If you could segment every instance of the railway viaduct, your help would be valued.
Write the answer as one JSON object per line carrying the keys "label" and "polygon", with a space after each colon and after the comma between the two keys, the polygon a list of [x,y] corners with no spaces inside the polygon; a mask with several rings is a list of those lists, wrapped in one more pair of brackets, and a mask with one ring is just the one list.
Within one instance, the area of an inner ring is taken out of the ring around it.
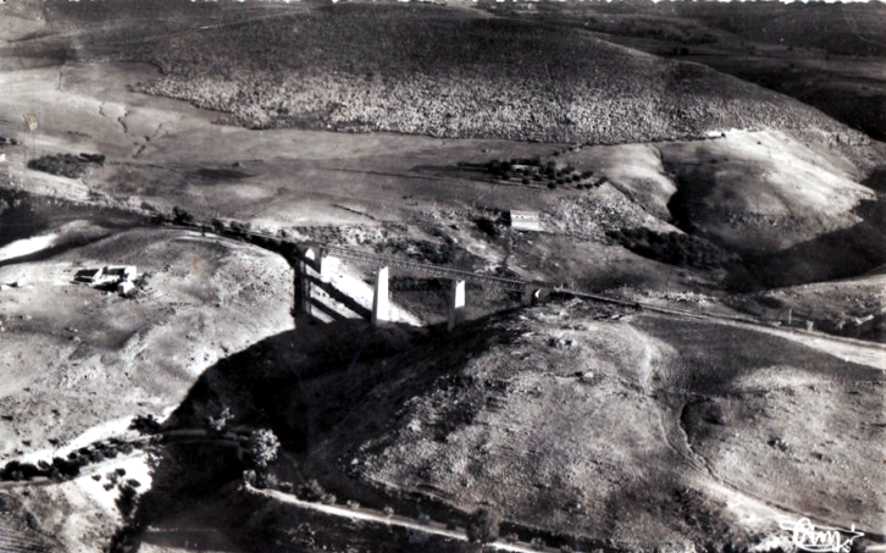
{"label": "railway viaduct", "polygon": [[[445,279],[450,282],[446,313],[447,326],[450,331],[464,319],[466,305],[470,299],[467,294],[467,282],[474,282],[519,294],[522,304],[528,305],[553,291],[553,285],[473,272],[458,268],[422,263],[400,257],[381,255],[350,247],[300,241],[233,223],[229,225],[189,221],[171,221],[172,225],[247,242],[282,255],[293,269],[292,313],[297,323],[359,317],[376,325],[392,321],[420,323],[403,315],[392,301],[389,281],[392,270],[406,271],[413,275]],[[342,261],[370,267],[374,276],[370,295],[355,293],[341,277]]]}

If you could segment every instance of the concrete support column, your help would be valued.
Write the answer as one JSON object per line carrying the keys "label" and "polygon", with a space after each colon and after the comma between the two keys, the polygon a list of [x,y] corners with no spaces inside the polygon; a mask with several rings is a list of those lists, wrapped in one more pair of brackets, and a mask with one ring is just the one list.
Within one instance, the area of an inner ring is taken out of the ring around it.
{"label": "concrete support column", "polygon": [[373,325],[377,325],[380,322],[389,321],[391,316],[391,309],[389,291],[389,267],[382,267],[377,270],[373,293],[372,315],[371,320]]}
{"label": "concrete support column", "polygon": [[331,281],[334,274],[338,269],[341,259],[327,255],[321,255],[319,263],[320,263],[320,280],[327,283]]}
{"label": "concrete support column", "polygon": [[541,298],[541,289],[528,287],[526,287],[522,290],[521,297],[521,302],[524,307],[526,307],[538,304]]}
{"label": "concrete support column", "polygon": [[455,326],[463,321],[466,301],[466,288],[464,280],[452,280],[448,318],[448,331],[453,330]]}
{"label": "concrete support column", "polygon": [[310,320],[311,316],[311,284],[308,272],[309,268],[307,260],[312,260],[316,257],[313,250],[309,248],[303,255],[303,259],[296,260],[294,275],[294,286],[293,315],[297,322],[306,322]]}

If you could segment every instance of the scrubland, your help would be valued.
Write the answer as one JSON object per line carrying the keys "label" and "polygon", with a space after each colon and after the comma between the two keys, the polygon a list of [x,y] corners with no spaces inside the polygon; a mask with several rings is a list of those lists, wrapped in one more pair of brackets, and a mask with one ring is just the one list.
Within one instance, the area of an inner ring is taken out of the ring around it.
{"label": "scrubland", "polygon": [[297,126],[352,131],[388,131],[446,137],[492,137],[553,142],[636,142],[700,136],[711,130],[759,127],[816,128],[862,140],[813,109],[766,90],[692,64],[664,61],[599,40],[580,30],[502,19],[479,18],[464,12],[428,6],[386,6],[344,5],[318,8],[304,14],[247,22],[237,27],[186,34],[140,49],[136,57],[159,64],[165,76],[139,86],[142,91],[188,100],[199,106],[230,113],[235,121],[252,127]]}

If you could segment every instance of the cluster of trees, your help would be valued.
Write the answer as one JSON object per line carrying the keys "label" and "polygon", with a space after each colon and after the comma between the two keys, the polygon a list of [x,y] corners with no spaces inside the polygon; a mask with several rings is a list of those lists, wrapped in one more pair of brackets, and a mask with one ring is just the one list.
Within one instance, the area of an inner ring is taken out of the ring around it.
{"label": "cluster of trees", "polygon": [[572,184],[582,188],[584,182],[593,176],[593,171],[578,171],[574,166],[553,160],[544,162],[538,157],[525,159],[514,158],[509,160],[501,160],[495,159],[486,164],[486,170],[491,174],[499,179],[506,180],[517,178],[524,184],[530,184],[531,182],[544,183],[550,188]]}
{"label": "cluster of trees", "polygon": [[722,267],[734,257],[710,241],[700,237],[675,232],[659,233],[644,227],[609,232],[609,236],[619,242],[627,248],[641,255],[667,263],[682,266],[690,266],[705,269]]}
{"label": "cluster of trees", "polygon": [[54,457],[51,462],[39,460],[36,464],[16,461],[10,461],[0,468],[0,481],[25,481],[40,477],[44,477],[58,481],[77,477],[85,466],[114,458],[120,454],[130,454],[134,449],[132,444],[113,438],[106,441],[96,443],[71,452],[64,458],[60,457]]}
{"label": "cluster of trees", "polygon": [[78,155],[70,154],[61,154],[45,155],[28,161],[27,166],[30,169],[68,178],[77,179],[87,174],[90,165],[104,166],[105,156],[101,154],[94,154],[82,153]]}

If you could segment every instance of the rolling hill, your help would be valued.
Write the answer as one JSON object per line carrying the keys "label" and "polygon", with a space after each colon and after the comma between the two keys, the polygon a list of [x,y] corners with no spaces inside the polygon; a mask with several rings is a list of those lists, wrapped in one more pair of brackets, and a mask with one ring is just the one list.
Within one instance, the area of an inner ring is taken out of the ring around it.
{"label": "rolling hill", "polygon": [[307,387],[322,394],[312,409],[333,414],[338,387],[367,390],[326,436],[317,433],[308,453],[310,466],[340,483],[346,473],[352,486],[420,495],[467,511],[482,503],[496,506],[513,523],[582,538],[611,547],[670,547],[746,545],[772,524],[777,513],[802,514],[847,527],[852,521],[872,532],[882,533],[882,491],[847,483],[884,474],[876,452],[883,428],[866,422],[868,413],[882,407],[883,369],[838,359],[824,347],[792,342],[765,332],[713,323],[610,311],[585,305],[554,305],[480,322],[453,339],[425,344],[379,364],[321,378]]}
{"label": "rolling hill", "polygon": [[[601,40],[582,30],[494,17],[476,10],[419,5],[341,5],[314,6],[231,19],[229,14],[217,21],[198,18],[200,9],[178,17],[173,25],[158,15],[138,13],[127,19],[118,16],[111,27],[96,25],[96,36],[80,36],[74,56],[79,60],[117,58],[152,62],[162,68],[163,76],[138,86],[144,92],[188,100],[199,106],[229,113],[235,122],[257,128],[288,126],[355,131],[385,131],[446,137],[491,137],[552,142],[616,143],[695,137],[728,128],[820,129],[854,142],[865,139],[815,110],[786,97],[695,64],[667,61]],[[53,9],[54,25],[63,25],[66,18],[83,22],[85,7],[64,2]],[[106,17],[123,3],[105,2],[99,14]]]}

